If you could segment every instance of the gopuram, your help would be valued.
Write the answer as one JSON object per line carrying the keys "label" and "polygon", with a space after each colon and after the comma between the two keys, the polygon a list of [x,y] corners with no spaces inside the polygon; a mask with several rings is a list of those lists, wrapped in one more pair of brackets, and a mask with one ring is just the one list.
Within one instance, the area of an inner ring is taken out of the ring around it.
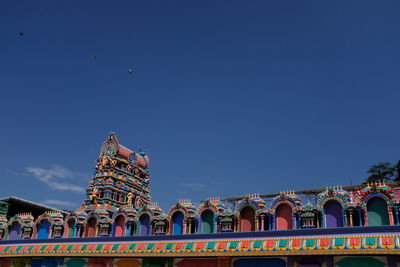
{"label": "gopuram", "polygon": [[[252,194],[241,197],[223,200],[215,196],[203,201],[197,208],[188,199],[177,203],[164,213],[150,195],[149,156],[143,151],[133,151],[120,144],[116,135],[111,133],[102,145],[99,157],[96,162],[94,175],[89,182],[84,203],[77,209],[71,212],[48,208],[13,197],[0,201],[0,266],[87,266],[200,267],[233,267],[294,266],[298,267],[365,266],[400,266],[400,224],[399,213],[400,187],[398,183],[387,184],[383,182],[346,187],[334,186],[324,189],[304,192],[284,191],[271,195]],[[302,195],[312,200],[303,203]]]}

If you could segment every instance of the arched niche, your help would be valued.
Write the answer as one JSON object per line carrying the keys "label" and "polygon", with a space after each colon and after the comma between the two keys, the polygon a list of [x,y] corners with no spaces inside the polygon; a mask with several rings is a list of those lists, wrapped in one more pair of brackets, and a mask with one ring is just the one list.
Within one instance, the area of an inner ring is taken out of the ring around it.
{"label": "arched niche", "polygon": [[334,200],[330,200],[324,205],[325,221],[326,228],[343,227],[343,213],[342,206],[338,201]]}
{"label": "arched niche", "polygon": [[37,239],[45,239],[49,238],[50,230],[51,223],[47,220],[45,219],[41,221],[37,227]]}
{"label": "arched niche", "polygon": [[203,211],[201,215],[201,227],[202,233],[213,233],[214,215],[213,211],[209,209],[207,209]]}
{"label": "arched niche", "polygon": [[21,225],[18,221],[14,221],[8,228],[9,233],[8,236],[8,240],[15,240],[20,238],[21,230]]}
{"label": "arched niche", "polygon": [[292,209],[288,204],[282,203],[284,204],[280,204],[276,209],[276,229],[279,230],[284,230],[293,229],[293,220]]}
{"label": "arched niche", "polygon": [[176,235],[183,234],[183,227],[184,215],[182,212],[178,211],[174,213],[172,217],[172,225],[173,229],[172,230],[172,234]]}
{"label": "arched niche", "polygon": [[140,235],[142,236],[146,236],[150,234],[150,217],[146,212],[139,217],[140,229]]}
{"label": "arched niche", "polygon": [[367,202],[367,209],[368,225],[371,226],[389,225],[389,219],[387,202],[382,198],[380,197],[371,197]]}
{"label": "arched niche", "polygon": [[251,231],[255,231],[255,211],[252,207],[248,206],[245,206],[240,212],[239,219],[240,227],[240,231],[243,232]]}
{"label": "arched niche", "polygon": [[87,221],[85,233],[85,237],[95,237],[96,235],[96,231],[97,219],[94,217],[92,217]]}
{"label": "arched niche", "polygon": [[114,220],[114,225],[113,223],[114,231],[114,236],[122,236],[124,235],[124,231],[125,219],[124,215],[120,214]]}
{"label": "arched niche", "polygon": [[65,232],[64,237],[69,238],[70,238],[74,237],[75,233],[76,221],[74,218],[70,218],[67,222],[65,226]]}

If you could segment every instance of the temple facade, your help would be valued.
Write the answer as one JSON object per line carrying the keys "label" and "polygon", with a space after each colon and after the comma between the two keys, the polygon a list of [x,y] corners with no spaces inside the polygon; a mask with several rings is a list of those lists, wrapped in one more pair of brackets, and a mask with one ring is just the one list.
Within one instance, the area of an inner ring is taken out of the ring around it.
{"label": "temple facade", "polygon": [[212,197],[201,202],[200,207],[195,207],[189,199],[180,201],[164,212],[150,197],[150,185],[149,158],[145,151],[133,151],[120,144],[116,134],[111,133],[102,145],[93,176],[88,183],[85,200],[79,208],[69,213],[54,210],[45,212],[35,217],[29,212],[22,212],[7,218],[7,212],[0,202],[0,266],[23,266],[23,263],[34,266],[194,266],[310,266],[363,266],[369,264],[375,266],[398,266],[400,250],[400,223],[399,214],[400,186],[396,183],[387,184],[383,182],[349,187],[332,186],[307,197],[307,202],[302,200],[303,196],[292,191],[283,191],[269,197],[251,194],[233,201],[222,200],[218,197]]}

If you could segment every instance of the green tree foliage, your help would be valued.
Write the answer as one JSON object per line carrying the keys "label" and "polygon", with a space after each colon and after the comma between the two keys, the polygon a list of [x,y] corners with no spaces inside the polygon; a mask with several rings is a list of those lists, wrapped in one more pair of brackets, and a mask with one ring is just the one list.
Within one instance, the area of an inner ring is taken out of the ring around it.
{"label": "green tree foliage", "polygon": [[400,181],[400,159],[394,167],[395,171],[395,176],[394,181]]}
{"label": "green tree foliage", "polygon": [[371,166],[367,173],[370,174],[367,178],[365,182],[369,182],[388,181],[392,181],[396,178],[398,178],[395,176],[396,170],[396,166],[400,165],[400,160],[395,167],[391,162],[380,162],[377,164]]}

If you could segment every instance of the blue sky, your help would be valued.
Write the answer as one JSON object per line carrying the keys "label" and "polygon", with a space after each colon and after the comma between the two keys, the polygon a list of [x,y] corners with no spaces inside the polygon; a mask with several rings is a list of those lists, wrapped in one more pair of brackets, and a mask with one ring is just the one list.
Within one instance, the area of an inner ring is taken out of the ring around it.
{"label": "blue sky", "polygon": [[[324,187],[328,185],[359,183],[365,178],[368,167],[378,161],[399,161],[400,67],[400,1],[243,1],[45,1],[1,1],[0,6],[0,24],[1,154],[0,173],[3,182],[0,191],[1,196],[12,195],[62,208],[78,208],[85,197],[82,191],[89,181],[102,143],[110,131],[116,132],[122,144],[132,149],[145,148],[151,159],[151,195],[166,212],[178,199],[192,199],[196,204],[208,197],[228,197],[256,193],[276,193],[280,191]],[[135,70],[130,76],[128,68]]]}

